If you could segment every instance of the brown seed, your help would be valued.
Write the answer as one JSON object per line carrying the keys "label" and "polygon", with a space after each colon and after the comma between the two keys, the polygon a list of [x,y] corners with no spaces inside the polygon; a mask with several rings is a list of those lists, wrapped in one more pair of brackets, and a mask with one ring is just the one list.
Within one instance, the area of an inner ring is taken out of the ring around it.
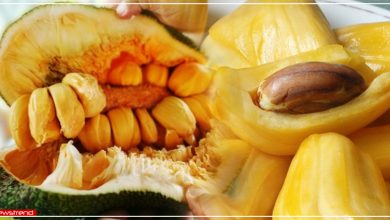
{"label": "brown seed", "polygon": [[263,81],[258,88],[258,103],[260,107],[266,110],[296,114],[316,112],[321,111],[344,104],[363,92],[365,88],[365,82],[361,75],[354,70],[346,66],[338,64],[333,64],[317,62],[308,62],[287,67],[275,73]]}

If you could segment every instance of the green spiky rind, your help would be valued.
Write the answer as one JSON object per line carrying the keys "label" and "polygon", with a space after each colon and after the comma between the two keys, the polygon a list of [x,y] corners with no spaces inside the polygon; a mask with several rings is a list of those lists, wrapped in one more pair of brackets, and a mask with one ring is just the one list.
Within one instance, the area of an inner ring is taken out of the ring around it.
{"label": "green spiky rind", "polygon": [[164,196],[158,193],[152,192],[121,191],[116,193],[104,193],[96,195],[71,195],[49,192],[33,187],[24,184],[19,182],[7,174],[4,170],[0,168],[0,209],[36,209],[39,215],[100,215],[115,210],[123,210],[130,215],[185,215],[189,210],[186,204]]}

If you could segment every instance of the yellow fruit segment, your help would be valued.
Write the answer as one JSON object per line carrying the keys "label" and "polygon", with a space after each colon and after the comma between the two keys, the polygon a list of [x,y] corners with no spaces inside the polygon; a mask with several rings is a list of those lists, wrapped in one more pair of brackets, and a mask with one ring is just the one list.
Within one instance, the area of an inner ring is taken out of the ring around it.
{"label": "yellow fruit segment", "polygon": [[150,83],[150,84],[162,87],[166,87],[168,81],[168,77],[169,73],[168,72],[168,68],[162,65],[152,63],[145,66],[142,71],[143,71],[143,78],[144,78],[146,82]]}
{"label": "yellow fruit segment", "polygon": [[113,137],[114,142],[116,146],[120,147],[124,150],[128,150],[137,146],[141,141],[141,136],[139,126],[135,117],[132,110],[128,108],[116,108],[108,112],[108,117],[111,125]]}
{"label": "yellow fruit segment", "polygon": [[194,115],[199,126],[203,131],[207,131],[210,130],[210,121],[212,118],[212,116],[210,108],[210,101],[208,96],[203,94],[199,95],[197,95],[182,99],[188,106],[191,110]]}
{"label": "yellow fruit segment", "polygon": [[354,144],[360,148],[363,151],[370,155],[371,157],[380,169],[384,178],[390,180],[390,124],[385,126],[371,127],[361,129],[358,131],[353,133],[350,137]]}
{"label": "yellow fruit segment", "polygon": [[336,30],[337,36],[339,40],[348,50],[361,56],[366,60],[368,66],[378,74],[390,71],[390,22],[380,22],[376,23],[371,23],[354,25],[340,28]]}
{"label": "yellow fruit segment", "polygon": [[292,65],[307,62],[322,62],[334,64],[340,64],[345,65],[357,71],[364,79],[367,85],[377,76],[369,67],[365,65],[364,60],[360,57],[348,53],[341,45],[334,44],[330,45],[324,46],[315,50],[299,54],[279,61],[258,66],[257,67],[241,69],[221,68],[217,71],[214,77],[214,82],[217,86],[221,84],[232,84],[247,91],[252,91],[257,90],[257,88],[262,81],[277,71]]}
{"label": "yellow fruit segment", "polygon": [[187,104],[179,98],[173,96],[169,96],[164,99],[153,108],[152,113],[153,117],[164,127],[167,129],[175,130],[181,137],[185,137],[190,136],[194,133],[196,126],[196,120],[193,114]]}
{"label": "yellow fruit segment", "polygon": [[169,79],[168,83],[168,87],[172,90],[174,94],[180,97],[186,97],[204,92],[209,86],[211,82],[212,75],[209,69],[202,65],[197,63],[192,62],[190,63],[185,63],[180,65],[174,70]]}
{"label": "yellow fruit segment", "polygon": [[145,109],[136,109],[135,112],[136,115],[138,120],[141,132],[142,140],[144,143],[148,144],[152,144],[157,142],[158,137],[157,128],[155,123],[153,119],[150,115],[149,112]]}
{"label": "yellow fruit segment", "polygon": [[[368,155],[363,153],[347,138],[341,135],[335,133],[313,134],[303,141],[289,168],[287,176],[280,193],[277,199],[273,213],[274,216],[294,216],[294,219],[307,219],[299,216],[339,216],[343,215],[354,216],[359,216],[390,215],[390,202],[385,183],[381,175],[379,170],[373,161]],[[281,217],[274,217],[274,219],[285,219]]]}
{"label": "yellow fruit segment", "polygon": [[[355,66],[359,63],[346,53],[342,47],[335,45],[325,47],[318,50],[306,53],[277,62],[243,70],[221,69],[216,75],[216,83],[212,105],[212,110],[215,117],[227,125],[239,137],[266,153],[278,155],[291,155],[295,153],[301,141],[309,135],[314,133],[333,132],[337,132],[343,134],[349,134],[369,124],[390,108],[390,74],[383,74],[374,79],[363,93],[347,103],[324,111],[307,114],[292,115],[263,110],[256,105],[253,101],[252,92],[256,90],[262,80],[279,69],[296,63],[308,61],[323,61],[333,63],[337,63]],[[371,78],[371,75],[362,75],[367,80]],[[361,73],[360,69],[356,70]]]}
{"label": "yellow fruit segment", "polygon": [[183,144],[183,138],[179,136],[179,134],[174,130],[167,129],[165,135],[165,141],[164,148],[169,149],[167,150],[175,149],[178,145]]}
{"label": "yellow fruit segment", "polygon": [[57,119],[55,106],[53,101],[49,94],[48,88],[40,88],[33,91],[30,98],[28,108],[28,114],[30,131],[32,136],[37,143],[41,145],[42,144],[51,142],[60,138],[61,135],[60,124]]}
{"label": "yellow fruit segment", "polygon": [[98,84],[97,79],[92,76],[88,74],[74,73],[68,73],[62,80],[62,82],[70,86],[74,90],[78,97],[83,107],[85,113],[85,117],[90,118],[88,117],[93,117],[100,113],[104,108],[106,104],[106,99],[105,95],[103,91]]}
{"label": "yellow fruit segment", "polygon": [[[284,4],[276,4],[282,1],[270,0],[249,0],[248,3],[266,3],[264,4],[243,4],[231,13],[216,22],[209,30],[209,34],[202,46],[202,50],[207,54],[211,63],[218,66],[225,66],[233,68],[243,68],[257,66],[266,63],[273,62],[294,55],[304,52],[316,49],[324,45],[338,43],[335,35],[331,29],[328,22],[315,2],[311,0],[295,0],[283,1]],[[289,2],[293,2],[297,4],[285,4]]]}
{"label": "yellow fruit segment", "polygon": [[10,109],[9,123],[10,127],[10,131],[12,136],[16,143],[17,147],[23,150],[33,149],[33,148],[37,147],[37,143],[36,143],[31,135],[29,124],[28,109],[29,102],[30,98],[30,95],[23,95],[16,100],[12,105]]}
{"label": "yellow fruit segment", "polygon": [[49,87],[50,94],[53,99],[55,107],[56,112],[56,116],[61,124],[61,131],[66,138],[76,138],[85,124],[85,115],[83,107],[79,101],[76,94],[71,88],[71,87],[63,83],[58,83]]}
{"label": "yellow fruit segment", "polygon": [[288,168],[290,164],[291,158],[274,156],[263,153],[256,149],[252,149],[247,160],[240,173],[234,182],[234,186],[230,192],[228,192],[235,207],[244,215],[254,216],[255,215],[271,215],[277,197],[282,186],[287,173]]}
{"label": "yellow fruit segment", "polygon": [[108,83],[113,85],[124,86],[130,86],[130,85],[134,86],[138,85],[142,83],[142,69],[135,63],[131,61],[128,60],[121,62],[118,66],[114,66],[112,70],[108,73]]}
{"label": "yellow fruit segment", "polygon": [[112,146],[111,128],[109,120],[107,116],[102,114],[100,114],[92,118],[87,119],[83,128],[78,137],[82,144],[82,146],[90,152],[95,153],[102,149],[106,149]]}

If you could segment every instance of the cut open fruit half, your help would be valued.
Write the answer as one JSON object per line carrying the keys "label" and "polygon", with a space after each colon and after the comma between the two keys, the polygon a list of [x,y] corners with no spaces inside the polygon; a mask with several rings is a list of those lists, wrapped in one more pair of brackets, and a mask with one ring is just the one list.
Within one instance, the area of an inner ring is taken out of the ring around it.
{"label": "cut open fruit half", "polygon": [[[205,57],[197,51],[175,39],[156,20],[140,15],[127,20],[120,19],[111,10],[82,5],[47,5],[37,7],[10,26],[2,37],[0,48],[0,93],[7,103],[12,105],[10,125],[12,135],[16,143],[16,147],[1,149],[0,160],[3,167],[18,180],[29,185],[37,186],[36,190],[51,191],[64,194],[85,194],[97,192],[101,194],[114,191],[139,192],[156,192],[183,203],[184,189],[191,184],[223,191],[237,174],[249,152],[250,146],[232,135],[220,126],[212,126],[207,92],[214,73],[205,65]],[[234,158],[235,163],[225,162]]]}

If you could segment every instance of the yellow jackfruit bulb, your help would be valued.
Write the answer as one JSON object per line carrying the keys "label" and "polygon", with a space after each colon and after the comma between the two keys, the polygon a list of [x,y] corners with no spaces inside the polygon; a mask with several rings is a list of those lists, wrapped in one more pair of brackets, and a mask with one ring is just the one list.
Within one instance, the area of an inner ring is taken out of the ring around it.
{"label": "yellow jackfruit bulb", "polygon": [[186,97],[204,92],[209,86],[211,82],[212,76],[211,70],[201,64],[193,62],[189,63],[185,63],[180,65],[174,70],[169,79],[168,83],[168,87],[172,90],[175,95],[182,97]]}
{"label": "yellow jackfruit bulb", "polygon": [[135,63],[131,61],[125,60],[120,63],[112,68],[109,72],[108,75],[108,83],[119,86],[136,86],[142,83],[142,69]]}
{"label": "yellow jackfruit bulb", "polygon": [[[207,55],[211,64],[219,66],[227,66],[233,68],[241,68],[257,66],[266,63],[272,62],[307,51],[313,50],[325,45],[338,43],[336,37],[327,20],[313,0],[299,0],[283,2],[275,0],[251,0],[247,3],[265,3],[263,4],[243,4],[235,10],[215,23],[209,30],[209,34],[202,45],[202,49]],[[293,2],[296,4],[285,4],[289,2]]]}
{"label": "yellow jackfruit bulb", "polygon": [[152,144],[157,142],[158,137],[157,128],[155,123],[152,117],[150,116],[149,112],[145,109],[137,109],[136,108],[135,113],[138,119],[141,132],[142,140],[144,143],[148,144]]}
{"label": "yellow jackfruit bulb", "polygon": [[169,150],[177,148],[177,146],[183,143],[183,138],[181,138],[175,130],[166,130],[165,137],[165,141],[164,148]]}
{"label": "yellow jackfruit bulb", "polygon": [[103,110],[106,105],[106,99],[105,95],[103,91],[100,87],[96,78],[89,74],[73,73],[69,73],[63,78],[62,82],[70,86],[74,90],[78,97],[83,107],[85,113],[85,117],[89,118],[97,115]]}
{"label": "yellow jackfruit bulb", "polygon": [[95,153],[100,150],[105,149],[112,146],[111,128],[110,123],[108,117],[102,114],[100,114],[92,118],[87,119],[85,124],[83,128],[78,137],[82,144],[84,148],[91,152]]}
{"label": "yellow jackfruit bulb", "polygon": [[111,125],[114,143],[116,145],[124,150],[128,150],[137,146],[141,141],[141,136],[139,126],[137,120],[134,115],[131,109],[122,107],[120,108],[113,109],[108,112],[108,116]]}
{"label": "yellow jackfruit bulb", "polygon": [[353,53],[357,54],[361,56],[365,59],[368,66],[378,74],[390,71],[390,22],[378,22],[376,23],[371,23],[354,25],[340,28],[336,30],[337,36],[342,45]]}
{"label": "yellow jackfruit bulb", "polygon": [[371,156],[371,157],[380,169],[385,179],[390,180],[390,125],[384,125],[386,126],[371,127],[367,127],[359,130],[351,135],[350,137],[354,144],[358,147],[363,151]]}
{"label": "yellow jackfruit bulb", "polygon": [[24,150],[32,149],[37,147],[37,143],[36,143],[31,135],[29,124],[28,110],[28,106],[30,98],[30,95],[23,95],[16,100],[12,105],[10,111],[9,122],[10,130],[12,137],[15,141],[16,144],[19,149]]}
{"label": "yellow jackfruit bulb", "polygon": [[168,130],[175,130],[180,136],[184,138],[184,137],[191,136],[194,132],[196,128],[196,121],[195,117],[186,103],[179,98],[173,96],[169,96],[164,99],[159,103],[155,106],[152,112],[153,117],[164,127]]}
{"label": "yellow jackfruit bulb", "polygon": [[143,77],[145,80],[147,82],[153,85],[162,87],[166,87],[168,81],[168,77],[169,73],[168,72],[168,68],[162,65],[151,63],[152,64],[147,64],[143,69]]}
{"label": "yellow jackfruit bulb", "polygon": [[29,123],[31,134],[34,139],[38,144],[42,144],[51,142],[60,138],[61,134],[60,124],[57,119],[55,106],[51,96],[50,98],[49,92],[47,88],[38,88],[33,91],[30,98],[29,102],[28,111]]}
{"label": "yellow jackfruit bulb", "polygon": [[83,127],[85,123],[85,115],[83,107],[74,91],[71,88],[71,87],[63,83],[58,83],[49,87],[50,94],[53,99],[56,111],[56,115],[61,125],[61,131],[66,138],[74,138],[78,136]]}
{"label": "yellow jackfruit bulb", "polygon": [[184,98],[183,100],[189,107],[194,115],[199,126],[203,131],[209,131],[210,129],[210,121],[212,118],[209,101],[210,102],[209,98],[205,95],[203,94],[199,94],[201,95],[190,96],[192,97]]}
{"label": "yellow jackfruit bulb", "polygon": [[240,173],[233,184],[234,186],[228,193],[231,198],[233,203],[243,215],[271,215],[276,200],[284,181],[290,164],[291,158],[289,157],[274,156],[266,154],[258,150],[253,148],[247,160]]}
{"label": "yellow jackfruit bulb", "polygon": [[[341,135],[334,133],[324,133],[311,135],[303,141],[291,164],[285,181],[276,202],[273,215],[278,216],[362,216],[369,216],[378,215],[385,216],[390,215],[390,199],[382,175],[372,159],[366,154],[361,151],[347,138]],[[297,217],[293,219],[306,219]],[[273,219],[285,219],[276,217]]]}
{"label": "yellow jackfruit bulb", "polygon": [[[211,108],[213,115],[231,129],[236,136],[267,153],[277,155],[293,155],[302,141],[311,134],[315,133],[336,132],[341,134],[348,135],[368,125],[390,108],[390,74],[385,73],[378,76],[372,81],[364,92],[351,101],[339,106],[323,111],[307,114],[283,114],[264,110],[255,103],[251,92],[275,72],[287,67],[298,63],[314,61],[325,62],[345,65],[360,71],[356,66],[357,62],[345,51],[341,45],[329,45],[316,50],[296,55],[280,61],[251,68],[239,69],[220,68],[215,75],[213,82],[214,91]],[[362,73],[362,77],[368,82],[376,75],[372,72]]]}

